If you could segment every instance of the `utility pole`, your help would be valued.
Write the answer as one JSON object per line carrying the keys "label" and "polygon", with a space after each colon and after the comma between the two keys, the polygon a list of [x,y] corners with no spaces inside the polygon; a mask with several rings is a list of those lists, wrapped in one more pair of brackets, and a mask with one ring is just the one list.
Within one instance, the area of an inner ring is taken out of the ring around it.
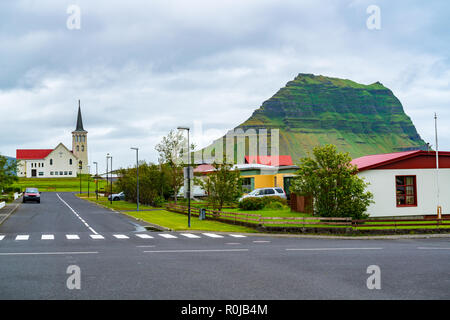
{"label": "utility pole", "polygon": [[191,203],[190,205],[191,195],[190,176],[190,161],[191,163],[190,151],[189,136],[190,128],[188,127],[179,127],[176,129],[181,130],[187,130],[188,144],[188,174],[187,172],[188,180],[188,189],[187,193],[188,199],[188,226],[190,229],[191,225]]}
{"label": "utility pole", "polygon": [[97,162],[93,162],[96,166],[96,181],[95,179],[96,183],[96,200],[98,200],[98,164]]}
{"label": "utility pole", "polygon": [[137,198],[136,200],[137,204],[137,211],[139,211],[139,169],[138,154],[139,148],[132,147],[131,149],[136,151],[136,160],[137,178]]}
{"label": "utility pole", "polygon": [[87,166],[88,170],[88,200],[90,197],[90,188],[89,190],[90,186],[90,167],[89,165]]}
{"label": "utility pole", "polygon": [[80,159],[79,163],[79,167],[80,173],[79,172],[80,178],[80,195],[81,197],[82,189],[82,176],[81,178],[82,170],[82,162]]}
{"label": "utility pole", "polygon": [[109,153],[107,153],[106,160],[106,182],[105,195],[108,191],[108,167],[109,157]]}
{"label": "utility pole", "polygon": [[442,208],[440,205],[440,197],[439,178],[439,157],[438,153],[439,151],[438,144],[438,140],[437,121],[437,115],[436,112],[434,117],[435,121],[435,133],[436,153],[436,175],[437,195],[437,218],[440,219],[442,218]]}

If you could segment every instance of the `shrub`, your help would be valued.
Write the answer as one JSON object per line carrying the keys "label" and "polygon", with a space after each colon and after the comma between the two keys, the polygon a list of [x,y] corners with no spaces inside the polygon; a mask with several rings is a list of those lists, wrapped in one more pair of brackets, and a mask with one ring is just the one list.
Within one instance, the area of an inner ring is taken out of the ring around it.
{"label": "shrub", "polygon": [[268,197],[263,197],[261,198],[263,202],[265,207],[267,207],[272,204],[274,203],[278,203],[282,205],[283,206],[287,206],[287,200],[283,198],[276,196],[266,196]]}
{"label": "shrub", "polygon": [[163,206],[165,201],[164,197],[158,196],[156,196],[153,201],[152,205],[155,207],[161,207]]}
{"label": "shrub", "polygon": [[270,209],[281,210],[289,207],[286,207],[288,206],[282,204],[281,202],[274,201],[269,203],[264,207]]}
{"label": "shrub", "polygon": [[249,198],[244,198],[243,200],[239,202],[239,208],[243,210],[260,210],[264,208],[264,202],[261,198],[251,197],[247,197]]}

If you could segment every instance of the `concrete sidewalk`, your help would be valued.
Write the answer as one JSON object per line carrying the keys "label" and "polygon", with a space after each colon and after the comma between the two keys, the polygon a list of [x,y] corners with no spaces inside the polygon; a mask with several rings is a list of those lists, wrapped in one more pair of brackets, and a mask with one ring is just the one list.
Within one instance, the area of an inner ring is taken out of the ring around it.
{"label": "concrete sidewalk", "polygon": [[17,199],[10,203],[7,203],[6,206],[0,209],[0,225],[12,214],[13,214],[20,205],[22,200],[21,196],[20,198]]}

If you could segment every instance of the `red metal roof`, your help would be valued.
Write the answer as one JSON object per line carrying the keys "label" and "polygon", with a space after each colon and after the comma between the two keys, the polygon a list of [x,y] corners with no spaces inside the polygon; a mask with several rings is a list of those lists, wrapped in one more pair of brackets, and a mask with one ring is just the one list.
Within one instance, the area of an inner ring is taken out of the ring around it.
{"label": "red metal roof", "polygon": [[245,156],[245,162],[249,164],[255,163],[259,164],[275,166],[288,166],[293,165],[292,159],[290,155],[281,155],[279,156]]}
{"label": "red metal roof", "polygon": [[[383,154],[379,154],[364,156],[359,158],[353,159],[351,163],[357,166],[359,171],[362,171],[372,169],[379,167],[384,166],[401,161],[421,156],[435,156],[437,154],[433,151],[414,150],[412,151],[400,152]],[[439,151],[439,158],[443,156],[447,157],[450,156],[450,152],[444,151]]]}
{"label": "red metal roof", "polygon": [[42,159],[44,158],[54,150],[52,149],[17,149],[16,152],[16,159],[21,160],[38,159]]}
{"label": "red metal roof", "polygon": [[209,164],[201,164],[194,169],[194,173],[203,173],[210,172],[215,170],[214,166],[213,166]]}

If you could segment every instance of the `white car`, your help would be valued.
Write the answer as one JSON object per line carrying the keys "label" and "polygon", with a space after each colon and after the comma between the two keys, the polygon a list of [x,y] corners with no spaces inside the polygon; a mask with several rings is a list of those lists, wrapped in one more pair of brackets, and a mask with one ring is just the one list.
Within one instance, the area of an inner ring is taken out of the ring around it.
{"label": "white car", "polygon": [[284,199],[287,199],[285,191],[281,188],[279,187],[273,187],[269,188],[259,188],[254,190],[248,194],[243,196],[238,200],[241,201],[246,198],[253,197],[261,197],[272,196],[276,196],[280,197]]}

